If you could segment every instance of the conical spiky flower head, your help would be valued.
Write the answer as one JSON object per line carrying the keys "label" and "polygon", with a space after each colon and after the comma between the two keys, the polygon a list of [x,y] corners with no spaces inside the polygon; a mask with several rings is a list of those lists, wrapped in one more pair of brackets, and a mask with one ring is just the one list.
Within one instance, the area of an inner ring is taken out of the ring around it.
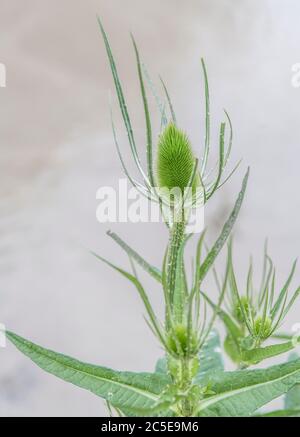
{"label": "conical spiky flower head", "polygon": [[[187,135],[173,124],[169,124],[159,138],[158,146],[157,165],[157,178],[159,187],[171,190],[174,188],[180,188],[183,194],[184,189],[188,187],[193,171],[195,163],[195,158]],[[193,181],[193,191],[200,183],[198,174]]]}

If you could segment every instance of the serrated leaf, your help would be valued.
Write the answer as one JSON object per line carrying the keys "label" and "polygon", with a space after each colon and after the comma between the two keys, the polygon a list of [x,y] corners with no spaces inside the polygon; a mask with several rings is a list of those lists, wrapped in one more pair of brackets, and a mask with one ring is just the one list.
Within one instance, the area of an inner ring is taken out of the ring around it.
{"label": "serrated leaf", "polygon": [[136,414],[137,411],[143,409],[149,409],[155,406],[160,394],[170,381],[166,375],[162,374],[140,373],[115,371],[107,368],[85,363],[72,358],[41,347],[7,330],[6,334],[8,339],[25,355],[29,358],[42,369],[64,380],[89,391],[106,400],[115,407],[119,408],[127,414]]}
{"label": "serrated leaf", "polygon": [[248,169],[242,183],[242,187],[234,206],[234,207],[229,217],[224,225],[222,230],[218,238],[209,252],[206,257],[200,268],[200,280],[202,281],[210,268],[213,264],[216,258],[223,247],[226,241],[230,234],[234,224],[238,216],[244,197],[247,185],[249,173],[249,167]]}
{"label": "serrated leaf", "polygon": [[267,369],[247,370],[232,372],[226,372],[210,375],[208,379],[211,390],[217,394],[206,399],[201,402],[198,411],[198,416],[235,417],[252,415],[260,408],[272,400],[284,394],[297,383],[300,383],[300,359],[291,362],[274,366]]}
{"label": "serrated leaf", "polygon": [[213,372],[224,371],[224,364],[221,352],[220,338],[218,333],[216,330],[212,330],[208,336],[200,351],[199,355],[199,359],[200,363],[199,371],[195,379],[197,383],[200,383],[204,377]]}
{"label": "serrated leaf", "polygon": [[[284,405],[285,409],[290,410],[296,410],[294,409],[300,410],[300,384],[296,384],[295,386],[291,388],[285,396],[284,401]],[[289,357],[289,361],[293,361],[299,357],[297,353],[293,352],[295,353],[291,353]]]}

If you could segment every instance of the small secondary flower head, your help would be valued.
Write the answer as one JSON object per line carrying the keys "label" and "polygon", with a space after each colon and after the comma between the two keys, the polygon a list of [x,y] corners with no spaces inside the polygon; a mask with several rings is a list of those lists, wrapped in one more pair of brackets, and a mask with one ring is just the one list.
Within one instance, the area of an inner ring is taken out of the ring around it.
{"label": "small secondary flower head", "polygon": [[300,287],[297,288],[288,300],[289,289],[296,267],[296,260],[294,263],[287,279],[277,296],[276,293],[275,268],[271,259],[267,252],[267,245],[265,247],[263,271],[261,280],[261,284],[258,291],[253,284],[253,277],[252,260],[250,264],[247,277],[245,294],[240,294],[238,288],[233,266],[232,253],[232,245],[230,241],[228,248],[228,254],[229,278],[228,282],[229,288],[229,306],[230,312],[233,318],[242,329],[246,329],[249,333],[251,337],[261,342],[272,336],[275,331],[280,327],[293,304],[300,294]]}

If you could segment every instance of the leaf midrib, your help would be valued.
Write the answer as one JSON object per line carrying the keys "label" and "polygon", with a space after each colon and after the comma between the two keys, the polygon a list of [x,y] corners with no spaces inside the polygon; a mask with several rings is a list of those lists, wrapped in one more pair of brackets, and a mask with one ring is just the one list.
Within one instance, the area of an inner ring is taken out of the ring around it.
{"label": "leaf midrib", "polygon": [[246,392],[251,389],[255,388],[257,386],[266,386],[266,385],[274,383],[289,377],[299,372],[300,372],[300,368],[288,374],[283,376],[263,383],[259,383],[238,389],[230,391],[227,391],[208,400],[203,402],[199,409],[197,410],[197,414],[217,402],[240,393]]}
{"label": "leaf midrib", "polygon": [[[128,384],[119,382],[102,377],[97,375],[91,374],[83,370],[80,370],[76,369],[70,365],[61,362],[59,359],[50,357],[43,351],[37,351],[29,345],[26,346],[34,352],[37,353],[54,362],[66,368],[80,373],[86,376],[91,378],[91,377],[102,381],[110,383],[117,386],[122,387],[145,396],[154,401],[158,400],[158,396],[156,395],[138,388],[136,388]],[[59,375],[58,378],[62,379]],[[51,373],[53,372],[48,372]]]}

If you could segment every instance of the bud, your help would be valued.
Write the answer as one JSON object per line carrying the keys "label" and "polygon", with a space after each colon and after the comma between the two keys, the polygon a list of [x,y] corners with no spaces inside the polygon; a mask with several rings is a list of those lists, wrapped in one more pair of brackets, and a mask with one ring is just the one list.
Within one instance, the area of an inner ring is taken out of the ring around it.
{"label": "bud", "polygon": [[[173,124],[169,124],[159,138],[157,161],[157,177],[159,187],[171,190],[178,187],[183,195],[184,189],[188,187],[195,163],[195,158],[187,135]],[[196,175],[192,186],[194,194],[196,188],[200,185],[200,180],[199,175]]]}
{"label": "bud", "polygon": [[270,318],[266,317],[264,321],[261,316],[258,316],[254,322],[254,327],[253,334],[257,337],[264,339],[268,338],[270,336],[272,329],[272,323]]}
{"label": "bud", "polygon": [[243,296],[240,298],[240,302],[237,303],[234,309],[233,313],[235,318],[240,324],[244,324],[245,322],[244,318],[244,314],[254,314],[254,309],[250,301],[247,296]]}
{"label": "bud", "polygon": [[188,335],[188,328],[184,325],[180,324],[174,327],[174,332],[171,333],[167,341],[169,349],[171,349],[174,354],[178,355],[191,356],[195,355],[198,351],[197,346],[197,338],[194,332],[190,332],[190,335]]}

